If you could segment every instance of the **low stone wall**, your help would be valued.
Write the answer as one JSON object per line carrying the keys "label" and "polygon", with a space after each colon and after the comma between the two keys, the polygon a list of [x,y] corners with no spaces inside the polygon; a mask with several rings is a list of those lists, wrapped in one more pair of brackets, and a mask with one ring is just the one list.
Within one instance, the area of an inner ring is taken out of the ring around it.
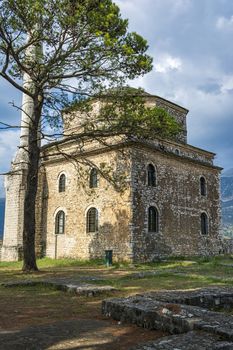
{"label": "low stone wall", "polygon": [[197,290],[185,292],[179,291],[152,292],[144,295],[163,302],[165,302],[197,306],[208,309],[217,311],[217,309],[229,309],[233,308],[233,289],[229,288],[214,288],[210,289]]}
{"label": "low stone wall", "polygon": [[[219,347],[201,347],[202,343],[201,338],[196,347],[174,347],[181,349],[233,349],[233,316],[222,313],[209,310],[210,309],[233,308],[233,289],[216,289],[187,292],[178,292],[148,293],[127,298],[109,299],[102,302],[102,311],[104,315],[124,323],[132,323],[145,328],[166,331],[172,334],[181,334],[195,331],[195,337],[198,339],[200,331],[205,333],[204,337],[210,342],[216,343]],[[161,346],[152,347],[142,347],[139,349],[174,349],[170,345],[176,345],[177,338],[174,336],[174,343],[169,340],[167,344],[162,346],[163,339],[160,340]],[[227,342],[227,347],[222,347],[224,343]]]}
{"label": "low stone wall", "polygon": [[64,281],[57,279],[59,280],[44,280],[34,281],[30,280],[26,281],[21,281],[1,283],[0,286],[3,286],[7,288],[19,287],[38,286],[38,285],[46,287],[51,287],[55,289],[55,290],[59,290],[75,294],[79,296],[83,295],[84,296],[91,297],[96,296],[103,293],[113,292],[117,290],[114,287],[105,285],[106,286],[101,286],[97,285],[78,282],[72,281],[66,280],[68,281]]}
{"label": "low stone wall", "polygon": [[137,347],[130,350],[232,350],[232,343],[227,341],[223,341],[218,337],[210,334],[207,338],[205,333],[195,332],[191,331],[184,334],[165,337],[156,341],[147,343],[147,344],[137,346]]}

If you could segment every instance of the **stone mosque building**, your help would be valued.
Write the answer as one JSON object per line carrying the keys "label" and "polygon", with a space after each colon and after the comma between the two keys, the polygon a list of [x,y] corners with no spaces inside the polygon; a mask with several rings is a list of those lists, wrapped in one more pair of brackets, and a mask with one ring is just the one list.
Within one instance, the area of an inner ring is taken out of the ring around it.
{"label": "stone mosque building", "polygon": [[[213,164],[215,154],[192,146],[187,143],[186,117],[189,110],[158,96],[146,94],[145,103],[151,106],[158,106],[168,111],[181,126],[182,130],[174,141],[164,140],[158,138],[153,140],[136,140],[126,141],[112,140],[111,147],[94,141],[84,144],[82,150],[78,150],[76,141],[68,137],[42,147],[37,206],[37,221],[36,244],[38,256],[47,256],[53,258],[68,257],[82,259],[103,258],[106,250],[111,250],[115,261],[120,260],[138,262],[152,261],[165,256],[212,255],[219,254],[220,248],[219,228],[220,222],[220,202],[219,181],[221,169]],[[2,249],[2,260],[19,260],[22,250],[22,212],[25,187],[26,165],[22,155],[18,154],[12,164],[12,169],[6,177],[6,209],[4,237]],[[64,133],[68,135],[78,128],[79,115],[73,112],[73,118],[64,115]],[[111,168],[115,179],[124,179],[124,190],[117,190],[102,173],[103,168]],[[77,168],[77,164],[72,161],[74,155],[77,159],[87,159]],[[17,170],[18,176],[14,176]]]}

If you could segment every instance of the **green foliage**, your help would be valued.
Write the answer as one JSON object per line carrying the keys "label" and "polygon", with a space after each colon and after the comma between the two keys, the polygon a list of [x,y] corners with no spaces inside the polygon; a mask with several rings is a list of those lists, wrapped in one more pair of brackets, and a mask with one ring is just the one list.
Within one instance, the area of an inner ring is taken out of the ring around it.
{"label": "green foliage", "polygon": [[[146,40],[136,33],[128,31],[128,21],[122,18],[118,7],[110,0],[59,0],[0,0],[0,76],[7,80],[15,87],[32,97],[34,101],[41,101],[42,105],[41,125],[48,123],[54,128],[62,129],[61,111],[70,106],[72,96],[77,100],[85,103],[85,97],[96,95],[105,90],[107,86],[118,86],[124,83],[127,79],[131,79],[149,72],[152,68],[152,59],[146,52],[148,48]],[[23,86],[19,83],[26,74],[31,83]],[[132,127],[133,123],[128,115],[127,125]],[[118,118],[119,126],[124,127],[124,122]],[[133,106],[131,102],[128,107],[128,111]],[[135,125],[140,124],[139,119]]]}
{"label": "green foliage", "polygon": [[[124,135],[130,138],[142,138],[152,140],[156,137],[165,138],[173,138],[181,130],[181,126],[176,121],[168,112],[161,108],[155,106],[147,105],[147,98],[151,96],[141,89],[137,89],[126,86],[116,89],[112,89],[105,91],[101,94],[93,98],[78,101],[77,100],[64,111],[67,113],[71,113],[77,111],[82,114],[82,123],[79,123],[83,128],[86,133],[96,137],[96,136],[103,137]],[[100,107],[96,113],[95,109],[97,100],[100,102]]]}
{"label": "green foliage", "polygon": [[[134,32],[128,32],[128,21],[121,18],[119,8],[110,0],[83,0],[79,1],[69,0],[1,0],[0,5],[0,76],[6,79],[19,89],[29,94],[35,100],[42,100],[44,114],[51,125],[57,127],[61,126],[59,117],[62,109],[70,105],[70,98],[72,94],[86,113],[90,113],[88,101],[83,96],[97,96],[104,98],[105,102],[94,122],[85,123],[85,131],[99,131],[113,135],[123,133],[129,136],[152,138],[158,134],[162,137],[171,137],[180,131],[177,123],[163,110],[159,108],[146,108],[140,92],[130,88],[105,90],[105,86],[118,86],[130,79],[146,73],[152,69],[152,59],[146,53],[148,46],[146,40]],[[26,74],[30,79],[31,83],[22,87],[18,81]]]}
{"label": "green foliage", "polygon": [[[52,88],[63,87],[71,91],[64,79],[77,78],[73,91],[79,92],[84,88],[90,92],[103,84],[105,80],[117,82],[143,74],[151,70],[152,66],[152,59],[145,53],[148,47],[146,40],[136,33],[128,33],[128,21],[121,18],[118,7],[110,0],[84,0],[80,1],[64,0],[57,1],[53,0],[1,0],[0,5],[0,55],[1,69],[5,76],[14,79],[21,78],[26,72],[44,95]],[[28,42],[25,41],[28,35]]]}

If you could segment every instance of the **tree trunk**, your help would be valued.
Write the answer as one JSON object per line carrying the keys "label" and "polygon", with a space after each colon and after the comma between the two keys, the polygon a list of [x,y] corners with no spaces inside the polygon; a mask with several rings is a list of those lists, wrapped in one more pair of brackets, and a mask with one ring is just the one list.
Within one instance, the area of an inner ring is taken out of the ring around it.
{"label": "tree trunk", "polygon": [[24,209],[24,216],[23,239],[23,271],[27,272],[34,271],[39,271],[36,263],[35,242],[35,231],[36,227],[35,216],[36,200],[38,181],[38,172],[40,152],[40,148],[38,142],[38,130],[40,122],[42,107],[42,102],[38,102],[38,98],[34,98],[34,113],[31,124],[29,128],[29,132],[28,159],[28,168],[26,188],[25,196]]}

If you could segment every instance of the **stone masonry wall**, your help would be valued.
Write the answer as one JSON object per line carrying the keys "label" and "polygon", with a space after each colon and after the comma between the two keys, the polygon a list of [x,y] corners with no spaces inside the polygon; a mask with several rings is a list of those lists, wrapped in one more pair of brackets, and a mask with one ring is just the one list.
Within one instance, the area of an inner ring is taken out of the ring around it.
{"label": "stone masonry wall", "polygon": [[[150,261],[159,258],[172,255],[207,255],[218,254],[221,249],[219,235],[220,212],[219,191],[219,168],[184,157],[181,153],[177,155],[141,145],[135,144],[129,148],[124,157],[117,150],[99,153],[92,153],[87,159],[98,167],[104,164],[111,169],[110,173],[118,180],[124,173],[126,189],[123,193],[118,192],[104,177],[99,176],[98,187],[93,189],[89,188],[90,166],[79,166],[78,172],[75,165],[63,158],[45,161],[40,174],[38,203],[37,210],[37,251],[39,255],[45,254],[51,257],[70,257],[84,259],[97,258],[103,258],[105,250],[113,250],[113,256],[115,260]],[[91,233],[86,233],[86,212],[92,206],[98,209],[99,217],[99,232]],[[148,233],[148,206],[155,206],[159,213],[159,232]],[[63,210],[66,215],[65,234],[55,235],[55,217],[58,210]],[[146,169],[151,162],[156,168],[156,174],[157,180],[156,187],[148,187]],[[209,235],[203,236],[201,232],[200,216],[204,211],[207,215],[209,220]],[[58,180],[61,173],[66,174],[67,182],[65,192],[58,193]],[[205,176],[207,187],[207,196],[200,195],[200,176]]]}
{"label": "stone masonry wall", "polygon": [[186,119],[187,111],[184,111],[182,108],[176,107],[171,103],[158,97],[156,97],[156,106],[165,109],[171,116],[175,117],[174,118],[179,124],[182,130],[181,131],[177,136],[176,134],[176,140],[179,142],[183,143],[187,143],[187,130]]}
{"label": "stone masonry wall", "polygon": [[1,254],[1,261],[16,261],[22,258],[23,232],[23,214],[26,178],[26,170],[19,167],[12,166],[12,172],[7,175],[5,179],[6,198],[5,217],[4,232],[2,249]]}
{"label": "stone masonry wall", "polygon": [[[113,175],[117,169],[117,176],[122,175],[127,185],[127,189],[123,193],[116,191],[113,187],[106,179],[99,175],[98,178],[98,188],[89,189],[89,176],[91,167],[88,166],[78,165],[78,171],[75,162],[70,162],[64,159],[54,162],[44,162],[44,169],[40,175],[40,193],[44,192],[45,195],[37,198],[39,202],[37,216],[38,225],[37,228],[37,243],[45,249],[44,253],[51,258],[71,257],[80,259],[103,258],[105,254],[105,250],[113,250],[113,260],[131,260],[131,235],[129,223],[131,220],[131,211],[129,189],[129,169],[130,161],[114,151],[94,155],[89,157],[89,161],[98,166],[104,163],[113,170]],[[98,211],[99,215],[98,219],[99,225],[99,232],[91,233],[86,233],[86,216],[87,210],[91,207],[95,207]],[[56,213],[62,209],[65,213],[65,233],[61,234],[55,235],[55,219]],[[61,173],[65,174],[67,179],[65,192],[58,192],[58,180]]]}
{"label": "stone masonry wall", "polygon": [[[152,108],[156,106],[165,110],[175,119],[180,126],[181,130],[176,136],[175,139],[178,142],[185,144],[187,143],[187,132],[186,117],[188,110],[178,105],[158,96],[151,95],[146,93],[144,96],[145,105]],[[66,137],[74,133],[79,133],[83,128],[83,123],[87,120],[94,123],[96,122],[96,117],[98,114],[103,103],[103,102],[96,100],[92,102],[92,112],[87,114],[81,113],[78,109],[71,112],[64,113],[63,115],[64,129],[64,133]]]}
{"label": "stone masonry wall", "polygon": [[[180,156],[171,155],[141,147],[133,150],[132,173],[132,183],[133,191],[132,195],[133,211],[133,240],[134,260],[147,261],[166,256],[177,255],[205,255],[218,254],[220,249],[219,233],[220,215],[219,180],[219,169],[190,161]],[[148,210],[149,206],[155,206],[159,214],[159,230],[157,233],[153,232],[148,232]],[[147,184],[147,167],[150,163],[154,165],[156,169],[157,182],[156,187],[149,187]],[[201,233],[201,229],[200,216],[202,212],[206,213],[209,219],[209,233],[204,237]],[[200,193],[200,179],[201,175],[205,177],[207,185],[207,195],[203,197]]]}

